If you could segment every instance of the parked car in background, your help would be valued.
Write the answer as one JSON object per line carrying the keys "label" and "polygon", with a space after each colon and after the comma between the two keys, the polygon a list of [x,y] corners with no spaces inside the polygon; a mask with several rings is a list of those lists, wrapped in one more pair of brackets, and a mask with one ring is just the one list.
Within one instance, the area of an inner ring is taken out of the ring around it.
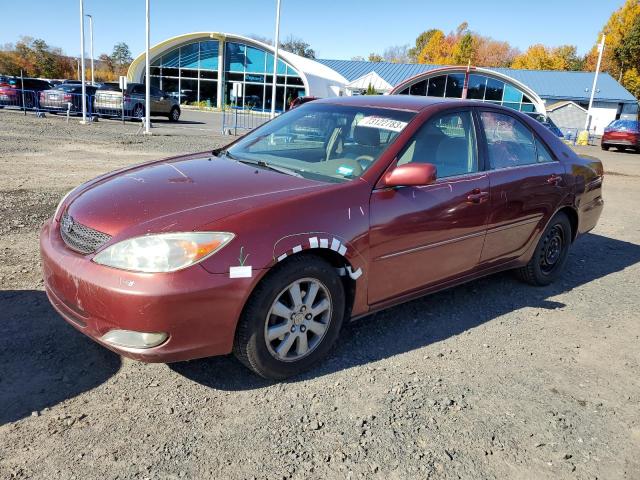
{"label": "parked car in background", "polygon": [[[82,87],[80,83],[63,83],[51,89],[40,92],[39,97],[40,109],[56,112],[66,112],[68,108],[72,113],[82,112]],[[93,104],[95,92],[98,90],[95,86],[85,85],[86,107],[88,112],[93,112],[94,108]]]}
{"label": "parked car in background", "polygon": [[536,112],[527,112],[526,114],[532,118],[533,118],[539,122],[547,128],[552,132],[559,138],[564,138],[564,135],[558,126],[547,116],[543,114]]}
{"label": "parked car in background", "polygon": [[319,97],[309,96],[305,96],[301,97],[298,97],[292,100],[289,105],[289,109],[293,109],[306,103],[319,99]]}
{"label": "parked car in background", "polygon": [[[596,226],[602,210],[603,165],[596,159],[582,158],[538,122],[514,110],[495,105],[412,96],[358,96],[318,100],[281,115],[223,149],[156,161],[122,170],[86,183],[66,195],[41,231],[40,245],[46,292],[53,306],[76,329],[117,353],[143,361],[171,362],[234,352],[239,360],[263,377],[282,379],[317,365],[340,336],[342,323],[424,295],[503,270],[515,269],[521,279],[537,287],[550,284],[562,275],[573,241]],[[314,129],[319,138],[295,133]]]}
{"label": "parked car in background", "polygon": [[185,104],[191,102],[197,102],[197,91],[189,89],[183,89],[178,92],[178,91],[167,92],[166,95],[176,99],[179,104]]}
{"label": "parked car in background", "polygon": [[613,147],[620,151],[628,149],[640,152],[640,122],[636,120],[615,120],[608,125],[604,130],[604,134],[601,140],[601,149],[606,150]]}
{"label": "parked car in background", "polygon": [[[129,83],[124,95],[124,102],[122,93],[117,84],[112,84],[104,85],[96,91],[94,105],[95,111],[99,116],[110,117],[118,117],[122,116],[123,102],[124,104],[124,113],[125,117],[131,117],[141,119],[145,117],[145,85],[137,83]],[[171,96],[156,87],[151,86],[151,116],[165,116],[171,121],[178,121],[181,113],[178,99]]]}
{"label": "parked car in background", "polygon": [[51,89],[53,86],[49,81],[40,79],[12,77],[5,82],[0,84],[0,106],[14,106],[22,108],[35,109],[38,105],[40,91]]}

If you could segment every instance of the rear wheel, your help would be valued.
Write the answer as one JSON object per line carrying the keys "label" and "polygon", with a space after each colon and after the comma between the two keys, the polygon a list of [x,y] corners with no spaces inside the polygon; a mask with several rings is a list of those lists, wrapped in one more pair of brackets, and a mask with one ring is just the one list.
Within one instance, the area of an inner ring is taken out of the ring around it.
{"label": "rear wheel", "polygon": [[566,214],[559,212],[551,221],[542,235],[531,259],[527,265],[517,270],[516,272],[520,279],[530,284],[537,286],[542,286],[549,285],[560,276],[567,260],[572,238],[572,232],[570,223]]}
{"label": "rear wheel", "polygon": [[179,107],[176,106],[172,107],[172,108],[168,117],[169,121],[176,122],[179,120],[181,112],[180,111]]}
{"label": "rear wheel", "polygon": [[343,286],[333,267],[319,258],[307,256],[299,256],[290,259],[270,273],[256,289],[246,304],[237,329],[234,345],[234,354],[246,366],[264,378],[283,379],[300,373],[314,366],[325,356],[338,337],[342,325],[345,308],[345,296]]}
{"label": "rear wheel", "polygon": [[143,105],[141,104],[136,104],[133,109],[132,115],[135,119],[142,120],[145,116],[145,110]]}
{"label": "rear wheel", "polygon": [[601,145],[601,149],[605,151],[608,151],[610,147],[607,145],[603,145],[605,144]]}

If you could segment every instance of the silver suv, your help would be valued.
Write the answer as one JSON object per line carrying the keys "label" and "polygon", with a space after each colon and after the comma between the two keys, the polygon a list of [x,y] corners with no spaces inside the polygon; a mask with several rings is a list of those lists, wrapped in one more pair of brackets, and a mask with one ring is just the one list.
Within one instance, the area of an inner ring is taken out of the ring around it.
{"label": "silver suv", "polygon": [[[111,84],[102,87],[96,91],[94,104],[95,114],[105,117],[121,117],[123,113],[122,108],[123,103],[121,90],[115,85]],[[151,109],[150,116],[166,116],[171,121],[178,121],[181,113],[178,100],[159,89],[151,85]],[[127,88],[124,94],[124,116],[127,118],[135,118],[142,119],[145,115],[145,85],[137,83],[130,83]]]}

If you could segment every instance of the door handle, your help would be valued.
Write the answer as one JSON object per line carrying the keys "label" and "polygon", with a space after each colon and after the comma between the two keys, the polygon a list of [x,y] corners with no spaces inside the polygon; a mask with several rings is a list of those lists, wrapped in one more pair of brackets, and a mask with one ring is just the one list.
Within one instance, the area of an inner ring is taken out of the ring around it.
{"label": "door handle", "polygon": [[547,181],[548,184],[551,185],[557,186],[561,184],[563,180],[561,176],[553,174],[553,175],[548,178]]}
{"label": "door handle", "polygon": [[478,189],[472,191],[467,197],[468,202],[476,204],[484,203],[482,202],[486,201],[489,197],[489,192],[481,191]]}

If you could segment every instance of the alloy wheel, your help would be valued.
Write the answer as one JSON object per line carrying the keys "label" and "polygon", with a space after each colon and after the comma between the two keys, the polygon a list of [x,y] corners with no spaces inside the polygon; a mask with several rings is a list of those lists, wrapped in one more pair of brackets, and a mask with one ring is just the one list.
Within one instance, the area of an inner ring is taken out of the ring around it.
{"label": "alloy wheel", "polygon": [[295,362],[305,357],[315,350],[322,341],[328,329],[332,316],[332,302],[328,288],[319,280],[312,278],[304,278],[293,282],[278,294],[267,315],[265,323],[264,336],[269,353],[279,361],[290,362]]}

